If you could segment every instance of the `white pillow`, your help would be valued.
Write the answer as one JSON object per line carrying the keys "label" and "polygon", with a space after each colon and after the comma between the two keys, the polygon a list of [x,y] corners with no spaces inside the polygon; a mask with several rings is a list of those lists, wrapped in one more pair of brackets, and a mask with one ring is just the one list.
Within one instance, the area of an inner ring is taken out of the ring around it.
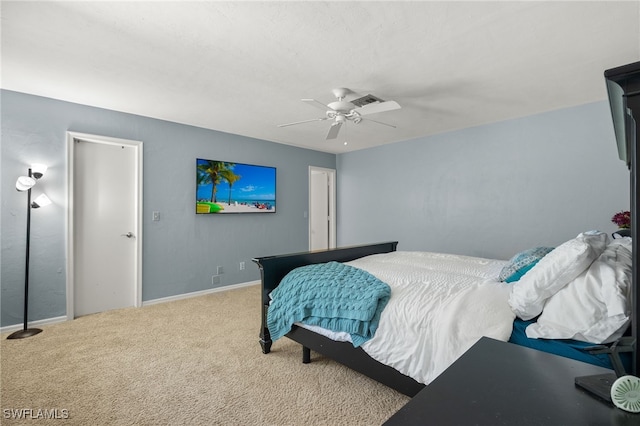
{"label": "white pillow", "polygon": [[545,256],[530,270],[512,285],[509,299],[509,303],[514,313],[525,321],[537,316],[542,312],[545,301],[556,293],[588,268],[591,263],[604,251],[608,241],[608,235],[598,231],[589,231],[578,235],[577,237],[562,244]]}
{"label": "white pillow", "polygon": [[547,301],[543,311],[537,321],[526,328],[526,333],[529,338],[572,339],[594,343],[611,343],[622,336],[630,321],[630,305],[632,259],[630,238],[620,238],[612,241],[600,257],[583,273]]}

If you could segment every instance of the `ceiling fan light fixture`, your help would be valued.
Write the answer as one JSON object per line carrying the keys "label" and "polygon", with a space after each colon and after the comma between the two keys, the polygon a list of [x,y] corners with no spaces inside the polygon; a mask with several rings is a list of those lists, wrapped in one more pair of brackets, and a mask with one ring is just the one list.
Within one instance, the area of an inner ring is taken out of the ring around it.
{"label": "ceiling fan light fixture", "polygon": [[339,100],[328,104],[327,106],[333,110],[339,112],[346,112],[351,111],[356,106],[351,103],[343,100]]}
{"label": "ceiling fan light fixture", "polygon": [[302,101],[314,107],[323,109],[325,112],[325,117],[316,119],[306,120],[278,125],[278,127],[285,127],[308,122],[329,120],[333,121],[329,129],[326,139],[336,139],[342,125],[348,121],[357,124],[365,120],[395,128],[396,126],[375,120],[363,117],[364,116],[400,109],[400,105],[394,101],[385,101],[370,94],[350,102],[345,100],[347,95],[353,93],[350,89],[344,88],[339,88],[332,91],[337,100],[326,105],[314,99],[308,98],[301,99]]}
{"label": "ceiling fan light fixture", "polygon": [[348,117],[348,118],[352,120],[354,124],[359,124],[362,120],[362,118],[359,113],[355,111],[351,111]]}

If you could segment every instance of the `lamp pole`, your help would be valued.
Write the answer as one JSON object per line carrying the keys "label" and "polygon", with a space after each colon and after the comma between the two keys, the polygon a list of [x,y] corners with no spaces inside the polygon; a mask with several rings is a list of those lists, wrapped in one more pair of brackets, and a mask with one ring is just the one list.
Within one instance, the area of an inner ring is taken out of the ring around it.
{"label": "lamp pole", "polygon": [[[42,330],[37,328],[28,329],[28,301],[29,279],[29,268],[30,246],[30,233],[31,211],[32,207],[31,202],[31,187],[27,191],[27,217],[26,240],[25,274],[24,293],[24,306],[23,325],[23,329],[10,334],[6,339],[17,339],[29,337],[42,332]],[[31,179],[32,175],[32,170],[33,169],[29,168],[28,175]]]}

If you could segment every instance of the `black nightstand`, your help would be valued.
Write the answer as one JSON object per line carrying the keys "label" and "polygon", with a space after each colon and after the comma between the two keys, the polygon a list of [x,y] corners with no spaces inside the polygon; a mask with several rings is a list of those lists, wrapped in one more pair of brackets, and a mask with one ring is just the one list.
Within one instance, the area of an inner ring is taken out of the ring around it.
{"label": "black nightstand", "polygon": [[453,364],[387,421],[384,425],[515,425],[519,426],[532,425],[640,425],[640,414],[634,414],[623,411],[574,385],[575,377],[613,372],[600,367],[516,345],[487,338],[482,338]]}

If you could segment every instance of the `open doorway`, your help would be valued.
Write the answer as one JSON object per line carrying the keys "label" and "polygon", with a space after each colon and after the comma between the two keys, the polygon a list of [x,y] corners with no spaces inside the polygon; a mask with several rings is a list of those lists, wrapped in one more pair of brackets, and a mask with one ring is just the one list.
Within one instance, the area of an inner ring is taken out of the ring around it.
{"label": "open doorway", "polygon": [[336,170],[310,166],[309,169],[309,250],[318,250],[332,248],[336,248],[336,228],[335,221],[336,209],[335,205],[336,179]]}

